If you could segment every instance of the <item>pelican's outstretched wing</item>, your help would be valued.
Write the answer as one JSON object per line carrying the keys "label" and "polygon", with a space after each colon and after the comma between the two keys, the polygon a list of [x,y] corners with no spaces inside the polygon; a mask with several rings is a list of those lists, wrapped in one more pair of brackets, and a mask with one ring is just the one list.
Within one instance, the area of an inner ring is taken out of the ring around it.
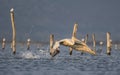
{"label": "pelican's outstretched wing", "polygon": [[59,41],[58,41],[61,45],[68,46],[74,45],[75,42],[71,39],[63,39]]}
{"label": "pelican's outstretched wing", "polygon": [[86,44],[83,42],[77,39],[75,39],[75,44],[71,47],[76,50],[85,52],[89,53],[93,55],[96,55],[96,52],[88,47],[87,44]]}

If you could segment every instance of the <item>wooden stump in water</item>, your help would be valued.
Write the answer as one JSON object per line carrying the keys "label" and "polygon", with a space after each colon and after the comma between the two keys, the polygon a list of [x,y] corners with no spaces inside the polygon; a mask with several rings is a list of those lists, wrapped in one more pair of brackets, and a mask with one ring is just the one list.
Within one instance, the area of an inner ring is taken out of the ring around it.
{"label": "wooden stump in water", "polygon": [[[85,37],[85,39],[84,37],[81,41],[85,43],[86,45],[88,41],[88,33]],[[81,52],[81,55],[85,54],[83,53],[85,52]]]}
{"label": "wooden stump in water", "polygon": [[87,45],[88,39],[88,33],[85,37],[85,39],[84,43],[86,43]]}
{"label": "wooden stump in water", "polygon": [[12,38],[12,49],[14,55],[16,52],[16,29],[14,19],[14,11],[13,7],[10,11],[11,20],[12,26],[12,33],[13,31]]}
{"label": "wooden stump in water", "polygon": [[2,49],[4,50],[5,49],[5,45],[6,39],[4,37],[2,40]]}
{"label": "wooden stump in water", "polygon": [[[85,43],[88,41],[86,39],[86,42],[84,38],[80,40]],[[81,52],[81,55],[85,54],[83,53],[85,52]]]}
{"label": "wooden stump in water", "polygon": [[107,37],[107,55],[111,55],[111,49],[112,43],[111,45],[111,40],[110,36],[111,36],[110,32],[108,32],[106,33]]}
{"label": "wooden stump in water", "polygon": [[92,34],[93,44],[93,50],[96,50],[96,45],[95,34]]}
{"label": "wooden stump in water", "polygon": [[98,49],[98,53],[100,53],[101,55],[103,45],[103,41],[101,41],[99,42],[100,48]]}
{"label": "wooden stump in water", "polygon": [[52,50],[54,42],[54,35],[52,33],[50,36],[50,50]]}
{"label": "wooden stump in water", "polygon": [[29,37],[27,40],[27,50],[31,49],[30,48],[31,39]]}

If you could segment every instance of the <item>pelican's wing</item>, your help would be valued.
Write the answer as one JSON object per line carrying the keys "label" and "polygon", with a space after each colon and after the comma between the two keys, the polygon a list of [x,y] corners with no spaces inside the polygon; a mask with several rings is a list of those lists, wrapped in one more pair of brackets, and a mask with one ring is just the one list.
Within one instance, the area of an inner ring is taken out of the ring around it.
{"label": "pelican's wing", "polygon": [[76,50],[85,52],[89,53],[93,55],[96,55],[96,52],[91,49],[87,46],[88,45],[83,42],[77,39],[75,39],[75,44],[71,47]]}
{"label": "pelican's wing", "polygon": [[71,39],[63,39],[59,41],[60,44],[65,46],[69,46],[74,45],[75,42]]}

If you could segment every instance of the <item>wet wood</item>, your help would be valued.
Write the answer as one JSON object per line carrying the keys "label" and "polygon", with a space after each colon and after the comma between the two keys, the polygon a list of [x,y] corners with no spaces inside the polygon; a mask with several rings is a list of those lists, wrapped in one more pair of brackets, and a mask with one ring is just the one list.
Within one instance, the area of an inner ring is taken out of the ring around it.
{"label": "wet wood", "polygon": [[30,50],[30,46],[31,40],[29,37],[27,40],[27,50]]}
{"label": "wet wood", "polygon": [[85,37],[85,42],[83,43],[87,43],[88,39],[88,33]]}
{"label": "wet wood", "polygon": [[54,35],[52,33],[50,36],[50,50],[52,50],[54,42]]}
{"label": "wet wood", "polygon": [[110,34],[111,36],[110,32],[108,32],[106,33],[107,39],[107,55],[111,55],[111,44],[112,46],[111,41]]}
{"label": "wet wood", "polygon": [[98,51],[100,54],[102,52],[103,42],[104,41],[100,41],[100,43],[99,41],[100,47]]}
{"label": "wet wood", "polygon": [[[88,33],[85,37],[85,39],[82,39],[82,43],[83,41],[86,45],[88,41]],[[85,52],[81,52],[81,55],[85,54],[83,53]]]}
{"label": "wet wood", "polygon": [[78,25],[76,22],[74,25],[72,36],[73,41],[74,39],[75,37],[76,39],[76,36]]}
{"label": "wet wood", "polygon": [[5,49],[5,45],[6,39],[4,37],[2,40],[2,49],[4,50]]}
{"label": "wet wood", "polygon": [[95,34],[92,34],[93,44],[93,50],[96,50],[96,45]]}
{"label": "wet wood", "polygon": [[12,26],[12,33],[13,31],[12,38],[12,49],[14,55],[16,52],[16,30],[14,18],[14,11],[13,7],[10,11],[11,20]]}

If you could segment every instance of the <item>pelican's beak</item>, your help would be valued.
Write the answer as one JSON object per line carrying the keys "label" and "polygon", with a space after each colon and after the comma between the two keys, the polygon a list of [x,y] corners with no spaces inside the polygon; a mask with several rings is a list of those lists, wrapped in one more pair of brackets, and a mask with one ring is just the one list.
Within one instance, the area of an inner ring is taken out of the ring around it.
{"label": "pelican's beak", "polygon": [[53,57],[57,55],[57,54],[61,52],[57,49],[53,52],[50,52],[50,55]]}

